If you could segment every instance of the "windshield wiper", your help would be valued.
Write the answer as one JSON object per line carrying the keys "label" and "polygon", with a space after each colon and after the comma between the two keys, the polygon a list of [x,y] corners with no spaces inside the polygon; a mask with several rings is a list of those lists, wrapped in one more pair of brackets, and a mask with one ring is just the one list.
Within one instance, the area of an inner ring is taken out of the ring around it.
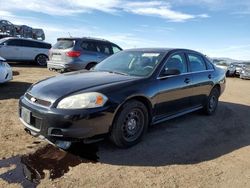
{"label": "windshield wiper", "polygon": [[98,71],[109,72],[110,73],[123,75],[128,76],[130,75],[122,72],[109,70],[97,70]]}
{"label": "windshield wiper", "polygon": [[110,73],[118,74],[122,75],[129,76],[128,74],[122,72],[114,71],[107,71]]}

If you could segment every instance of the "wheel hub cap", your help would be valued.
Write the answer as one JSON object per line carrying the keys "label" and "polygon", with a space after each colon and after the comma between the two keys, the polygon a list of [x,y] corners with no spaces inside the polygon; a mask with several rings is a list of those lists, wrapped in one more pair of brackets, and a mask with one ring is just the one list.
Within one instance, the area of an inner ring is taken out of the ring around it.
{"label": "wheel hub cap", "polygon": [[215,97],[211,97],[210,101],[209,102],[209,107],[212,109],[215,105],[216,102]]}
{"label": "wheel hub cap", "polygon": [[132,131],[133,130],[136,128],[137,124],[136,120],[134,119],[130,119],[127,124],[128,128],[128,130]]}

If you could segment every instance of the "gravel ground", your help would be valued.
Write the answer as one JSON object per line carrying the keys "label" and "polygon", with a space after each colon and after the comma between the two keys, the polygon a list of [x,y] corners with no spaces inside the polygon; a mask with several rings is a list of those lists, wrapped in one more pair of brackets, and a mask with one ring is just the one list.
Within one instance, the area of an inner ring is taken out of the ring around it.
{"label": "gravel ground", "polygon": [[18,118],[18,99],[32,83],[56,74],[46,69],[30,65],[20,65],[12,64],[15,75],[13,81],[6,84],[0,85],[0,141],[1,145],[0,154],[0,187],[101,187],[203,187],[250,187],[250,81],[236,78],[228,78],[226,90],[221,97],[217,112],[212,116],[206,116],[197,112],[180,117],[150,128],[148,133],[142,142],[132,148],[124,150],[116,148],[107,140],[95,144],[87,145],[77,145],[69,152],[62,151],[42,141],[27,134]]}

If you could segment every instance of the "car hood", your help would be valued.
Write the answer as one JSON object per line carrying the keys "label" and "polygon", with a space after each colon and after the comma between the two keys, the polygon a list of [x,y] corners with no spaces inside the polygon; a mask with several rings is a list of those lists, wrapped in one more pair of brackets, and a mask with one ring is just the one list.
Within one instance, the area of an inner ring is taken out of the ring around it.
{"label": "car hood", "polygon": [[29,88],[27,92],[31,95],[37,98],[53,102],[60,98],[82,90],[93,88],[98,86],[102,86],[108,84],[123,82],[139,79],[138,77],[127,76],[113,73],[105,72],[86,72],[80,71],[78,72],[68,73],[49,78],[38,82],[38,83],[34,84]]}

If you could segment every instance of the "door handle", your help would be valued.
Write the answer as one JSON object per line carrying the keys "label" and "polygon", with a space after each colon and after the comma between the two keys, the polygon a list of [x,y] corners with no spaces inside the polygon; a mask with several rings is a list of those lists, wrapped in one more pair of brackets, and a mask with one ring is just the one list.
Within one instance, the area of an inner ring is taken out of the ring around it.
{"label": "door handle", "polygon": [[183,81],[187,84],[191,81],[189,80],[191,79],[187,78]]}
{"label": "door handle", "polygon": [[211,79],[212,77],[211,73],[210,75],[209,73],[208,78]]}

